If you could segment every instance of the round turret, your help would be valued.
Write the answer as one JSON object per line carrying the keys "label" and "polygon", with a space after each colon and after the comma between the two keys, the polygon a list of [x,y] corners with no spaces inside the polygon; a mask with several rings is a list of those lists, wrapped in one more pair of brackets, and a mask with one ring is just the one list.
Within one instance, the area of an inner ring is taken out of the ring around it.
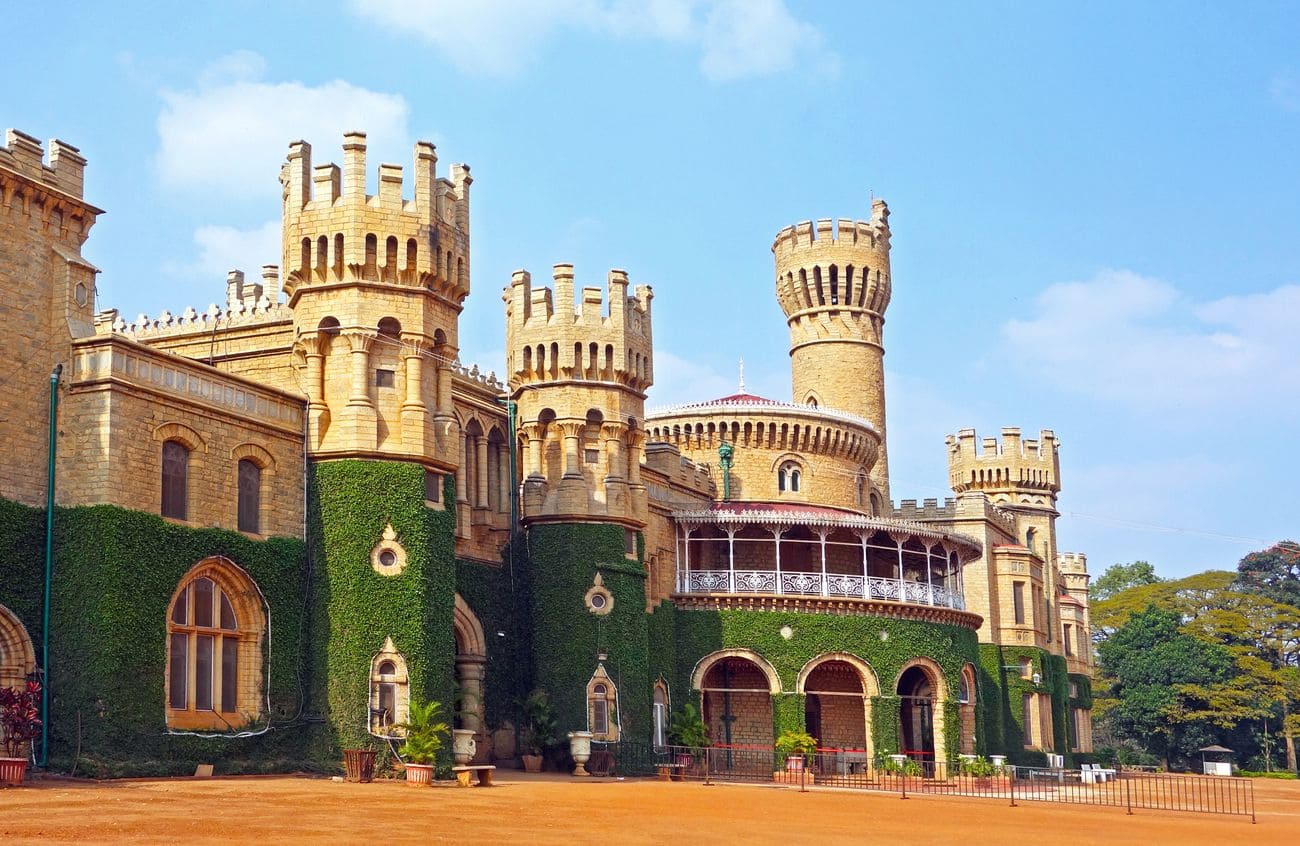
{"label": "round turret", "polygon": [[846,410],[867,420],[882,437],[879,456],[871,472],[872,486],[888,501],[888,468],[885,442],[885,399],[883,369],[883,323],[891,292],[888,211],[885,201],[874,200],[870,221],[828,220],[806,222],[781,230],[773,244],[777,296],[788,321],[794,402]]}

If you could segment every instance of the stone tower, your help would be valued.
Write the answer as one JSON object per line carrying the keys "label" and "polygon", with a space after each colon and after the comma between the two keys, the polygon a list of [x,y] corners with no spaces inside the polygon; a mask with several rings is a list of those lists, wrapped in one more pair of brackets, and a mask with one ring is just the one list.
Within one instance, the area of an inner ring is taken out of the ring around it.
{"label": "stone tower", "polygon": [[880,454],[870,474],[872,489],[888,502],[889,496],[883,356],[883,322],[891,291],[889,210],[884,200],[874,199],[870,221],[822,220],[790,226],[778,233],[773,244],[777,295],[789,326],[794,401],[851,412],[868,420],[881,436]]}
{"label": "stone tower", "polygon": [[1058,443],[1052,430],[1042,430],[1039,439],[1022,439],[1019,428],[1003,428],[1001,443],[995,438],[984,438],[980,450],[974,429],[964,429],[947,438],[951,487],[959,495],[968,491],[982,491],[997,507],[1016,515],[1021,536],[1017,540],[1045,561],[1054,565],[1057,554],[1055,527],[1057,495],[1060,491]]}
{"label": "stone tower", "polygon": [[436,177],[436,148],[426,141],[415,144],[413,199],[403,199],[403,168],[388,163],[378,166],[378,195],[366,194],[366,134],[354,131],[344,136],[344,165],[312,165],[310,144],[294,141],[282,171],[284,293],[291,308],[304,368],[303,387],[309,398],[309,447],[316,456],[377,455],[418,459],[455,471],[457,428],[452,404],[451,367],[457,357],[457,319],[469,290],[469,167],[453,165],[451,180]]}
{"label": "stone tower", "polygon": [[[81,256],[81,249],[101,210],[86,202],[83,195],[85,160],[73,146],[51,139],[48,165],[40,141],[10,128],[0,149],[0,369],[4,374],[5,389],[0,397],[0,440],[6,445],[0,452],[0,497],[32,505],[42,504],[46,495],[50,390],[49,381],[55,364],[70,365],[73,339],[94,334],[96,269]],[[64,372],[65,385],[73,373]]]}
{"label": "stone tower", "polygon": [[618,269],[608,273],[608,313],[599,288],[582,288],[580,301],[575,302],[573,265],[557,264],[553,271],[553,289],[533,287],[529,273],[517,270],[504,294],[507,323],[507,367],[511,397],[516,401],[523,461],[523,521],[609,521],[640,529],[646,521],[646,492],[640,478],[645,392],[653,381],[650,286],[637,286],[629,297],[627,273]]}

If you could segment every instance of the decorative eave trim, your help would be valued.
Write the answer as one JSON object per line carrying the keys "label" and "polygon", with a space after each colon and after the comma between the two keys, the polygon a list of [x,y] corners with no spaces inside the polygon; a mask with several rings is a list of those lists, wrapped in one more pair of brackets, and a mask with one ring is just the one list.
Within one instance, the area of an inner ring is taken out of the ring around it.
{"label": "decorative eave trim", "polygon": [[974,612],[934,606],[889,601],[765,594],[674,594],[670,597],[678,609],[685,610],[740,610],[829,614],[843,616],[875,616],[951,625],[977,631],[984,619]]}
{"label": "decorative eave trim", "polygon": [[879,432],[868,420],[850,412],[837,409],[772,400],[774,401],[734,403],[710,402],[691,404],[683,404],[651,409],[646,413],[646,424],[661,423],[674,417],[685,416],[707,416],[755,414],[759,415],[780,414],[796,414],[848,423],[867,430],[879,437]]}
{"label": "decorative eave trim", "polygon": [[904,532],[935,540],[946,540],[966,547],[978,554],[984,550],[981,541],[967,535],[939,530],[921,523],[887,518],[871,517],[848,514],[837,516],[771,510],[765,511],[732,512],[723,510],[688,510],[673,512],[672,517],[676,523],[689,526],[697,525],[768,524],[818,526],[890,532]]}

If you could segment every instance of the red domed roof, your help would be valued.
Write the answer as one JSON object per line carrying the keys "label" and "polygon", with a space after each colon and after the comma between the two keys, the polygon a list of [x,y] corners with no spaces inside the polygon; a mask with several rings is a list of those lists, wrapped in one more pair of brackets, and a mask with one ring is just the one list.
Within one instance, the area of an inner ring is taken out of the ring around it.
{"label": "red domed roof", "polygon": [[702,403],[700,405],[733,404],[777,404],[777,401],[747,393],[741,392]]}

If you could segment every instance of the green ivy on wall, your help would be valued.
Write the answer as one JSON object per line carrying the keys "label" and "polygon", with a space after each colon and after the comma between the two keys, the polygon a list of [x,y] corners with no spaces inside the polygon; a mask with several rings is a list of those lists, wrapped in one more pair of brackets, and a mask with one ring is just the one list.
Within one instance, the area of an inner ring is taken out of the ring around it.
{"label": "green ivy on wall", "polygon": [[[424,468],[419,464],[387,461],[341,460],[314,463],[309,487],[308,522],[309,550],[313,558],[317,642],[324,648],[314,656],[315,678],[323,680],[323,694],[317,701],[342,747],[375,745],[368,732],[371,662],[389,636],[406,661],[412,702],[435,700],[443,704],[443,717],[450,723],[454,706],[454,642],[453,613],[457,574],[454,556],[455,511],[431,509],[425,505]],[[371,553],[390,524],[406,554],[406,568],[397,576],[384,576],[372,569]],[[454,479],[446,476],[443,502],[455,503]],[[450,744],[445,745],[439,761],[443,769],[450,764]],[[389,750],[380,744],[381,757],[387,758]]]}
{"label": "green ivy on wall", "polygon": [[[222,772],[278,771],[321,768],[325,743],[319,728],[302,720],[308,681],[303,672],[304,544],[291,538],[254,539],[222,529],[197,529],[171,523],[156,516],[109,506],[57,509],[55,517],[53,581],[51,590],[50,769],[99,776],[192,773],[196,762],[216,762]],[[217,555],[228,557],[246,571],[265,596],[271,621],[269,711],[253,729],[267,729],[257,736],[208,738],[170,735],[164,722],[166,627],[169,600],[183,576],[202,559]],[[0,500],[0,600],[19,616],[39,650],[44,512]]]}
{"label": "green ivy on wall", "polygon": [[[733,648],[751,649],[764,657],[777,671],[783,690],[794,693],[799,672],[810,660],[829,652],[848,652],[866,661],[876,673],[885,705],[882,711],[873,711],[873,741],[881,748],[897,748],[897,712],[896,681],[907,662],[916,657],[930,658],[940,666],[948,686],[947,699],[954,704],[959,692],[961,667],[980,660],[975,632],[956,626],[880,617],[743,610],[680,610],[665,602],[655,609],[651,629],[662,633],[671,617],[677,635],[670,643],[674,655],[673,688],[678,703],[684,690],[698,702],[698,695],[691,691],[691,676],[698,661],[713,652]],[[774,707],[774,729],[803,728],[804,716],[802,706],[788,714]],[[954,718],[945,720],[945,744],[955,752],[959,740],[959,721]],[[660,669],[669,663],[662,656],[667,641],[661,635],[653,640],[652,666]],[[791,638],[782,636],[782,629],[789,627]],[[892,717],[888,700],[893,699]]]}
{"label": "green ivy on wall", "polygon": [[[1004,646],[980,644],[980,663],[981,689],[991,691],[996,698],[984,712],[990,752],[1002,752],[1014,763],[1035,766],[1046,764],[1045,753],[1033,750],[1025,750],[1022,700],[1023,694],[1048,694],[1051,698],[1053,732],[1052,747],[1069,758],[1073,730],[1069,710],[1068,684],[1071,678],[1066,671],[1065,659],[1035,647]],[[1028,658],[1031,662],[1031,674],[1038,673],[1041,681],[1036,685],[1031,678],[1024,678],[1018,670],[1021,660]]]}
{"label": "green ivy on wall", "polygon": [[[527,532],[527,565],[531,604],[531,661],[536,682],[548,692],[561,733],[587,728],[586,687],[598,664],[598,651],[607,655],[604,665],[616,688],[620,727],[625,738],[644,741],[651,737],[650,708],[652,685],[649,668],[642,538],[638,535],[636,560],[625,556],[625,530],[621,525],[604,523],[560,523],[535,525]],[[614,602],[610,613],[601,617],[589,611],[583,600],[598,571]]]}

